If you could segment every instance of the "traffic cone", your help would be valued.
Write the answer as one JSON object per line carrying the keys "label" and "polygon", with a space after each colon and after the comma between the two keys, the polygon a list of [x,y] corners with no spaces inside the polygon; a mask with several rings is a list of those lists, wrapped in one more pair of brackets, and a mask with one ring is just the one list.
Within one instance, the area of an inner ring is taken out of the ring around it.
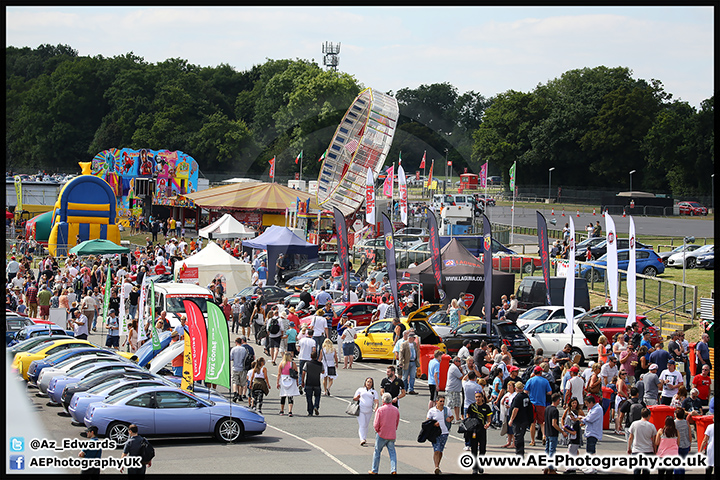
{"label": "traffic cone", "polygon": [[622,217],[625,218],[626,216],[626,212],[624,207],[623,212],[623,213]]}
{"label": "traffic cone", "polygon": [[555,215],[554,212],[554,208],[552,208],[551,211],[551,215],[554,216]]}
{"label": "traffic cone", "polygon": [[563,206],[562,215],[560,215],[564,217],[565,215],[564,211],[564,207]]}
{"label": "traffic cone", "polygon": [[579,210],[577,210],[577,215],[575,216],[580,217]]}
{"label": "traffic cone", "polygon": [[594,208],[593,210],[593,216],[597,215],[596,214],[596,210]]}

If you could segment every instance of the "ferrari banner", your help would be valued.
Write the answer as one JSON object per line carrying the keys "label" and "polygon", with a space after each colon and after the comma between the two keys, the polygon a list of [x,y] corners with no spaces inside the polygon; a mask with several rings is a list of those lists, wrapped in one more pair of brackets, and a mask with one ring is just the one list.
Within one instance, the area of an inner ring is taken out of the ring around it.
{"label": "ferrari banner", "polygon": [[350,287],[348,249],[347,226],[345,218],[337,207],[334,207],[334,217],[337,234],[338,256],[338,261],[340,264],[343,278],[342,282],[343,302],[349,302]]}
{"label": "ferrari banner", "polygon": [[487,216],[483,213],[483,247],[484,251],[483,255],[484,273],[484,302],[486,319],[487,333],[488,337],[492,335],[492,275],[493,271],[492,250],[492,231],[490,222]]}
{"label": "ferrari banner", "polygon": [[618,311],[618,266],[617,239],[615,223],[609,213],[606,213],[605,218],[606,222],[607,258],[607,267],[606,276],[609,294],[611,300],[613,311]]}
{"label": "ferrari banner", "polygon": [[431,256],[431,262],[433,269],[433,274],[435,281],[435,285],[438,292],[438,297],[442,303],[446,297],[442,287],[442,263],[440,249],[440,244],[438,227],[436,218],[434,214],[430,209],[426,208],[426,212],[428,223],[429,236],[428,241],[428,246]]}
{"label": "ferrari banner", "polygon": [[547,225],[546,220],[542,213],[536,210],[537,218],[537,223],[538,241],[539,253],[541,260],[543,276],[546,289],[546,297],[547,305],[551,305],[550,294],[550,272],[551,268],[550,264]]}
{"label": "ferrari banner", "polygon": [[629,218],[629,263],[627,269],[627,280],[626,284],[628,297],[628,316],[626,322],[626,326],[631,326],[636,320],[636,311],[637,307],[636,294],[636,243],[635,224],[631,215]]}
{"label": "ferrari banner", "polygon": [[394,241],[394,236],[392,224],[386,213],[383,213],[383,226],[384,236],[385,254],[388,277],[391,287],[393,298],[393,303],[396,317],[400,318],[401,314],[400,313],[398,299],[398,290],[396,264]]}

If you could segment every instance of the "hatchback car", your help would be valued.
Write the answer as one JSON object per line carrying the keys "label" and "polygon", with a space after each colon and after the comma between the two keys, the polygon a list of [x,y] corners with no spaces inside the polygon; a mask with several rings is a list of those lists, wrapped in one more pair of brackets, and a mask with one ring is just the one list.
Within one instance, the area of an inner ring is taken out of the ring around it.
{"label": "hatchback car", "polygon": [[668,267],[683,268],[683,261],[685,264],[686,268],[695,268],[699,256],[711,253],[714,253],[714,245],[704,245],[699,248],[691,252],[682,252],[674,254],[668,257],[667,263]]}
{"label": "hatchback car", "polygon": [[442,339],[447,347],[449,355],[455,355],[463,345],[464,340],[471,340],[468,348],[471,352],[484,341],[499,348],[502,344],[506,345],[513,358],[521,366],[529,365],[534,357],[534,351],[529,340],[513,322],[506,320],[493,320],[491,334],[487,336],[487,322],[483,320],[474,320],[463,323]]}
{"label": "hatchback car", "polygon": [[684,201],[678,203],[678,206],[680,215],[688,215],[692,216],[705,215],[709,214],[707,208],[694,201]]}
{"label": "hatchback car", "polygon": [[[390,360],[394,359],[393,350],[394,345],[393,340],[393,322],[389,319],[376,321],[357,333],[357,337],[355,340],[353,354],[354,361],[358,361],[365,358]],[[410,328],[414,330],[419,340],[420,345],[432,345],[442,351],[446,351],[446,347],[442,342],[441,338],[427,321],[402,318],[401,321],[406,328]]]}
{"label": "hatchback car", "polygon": [[[564,306],[538,306],[526,311],[518,316],[516,323],[519,328],[524,331],[545,321],[550,320],[565,320],[565,313]],[[581,307],[575,307],[573,313],[574,317],[586,312],[585,309]]]}
{"label": "hatchback car", "polygon": [[133,389],[122,392],[101,402],[89,404],[83,421],[86,427],[96,426],[101,436],[107,437],[122,446],[129,438],[129,424],[139,425],[139,435],[146,436],[214,435],[222,442],[233,442],[246,435],[261,434],[267,427],[263,416],[242,406],[220,401],[209,400],[179,389],[166,386],[153,386]]}
{"label": "hatchback car", "polygon": [[[607,339],[611,342],[615,334],[624,334],[627,322],[628,314],[619,312],[613,312],[609,306],[604,305],[594,308],[582,317],[593,321]],[[650,342],[653,346],[658,342],[662,341],[661,331],[659,327],[655,326],[652,321],[643,315],[636,315],[636,321],[642,325],[643,331],[649,330],[651,334]]]}
{"label": "hatchback car", "polygon": [[[653,250],[645,249],[636,249],[636,273],[642,274],[648,276],[654,276],[661,274],[665,271],[665,267],[661,259]],[[606,268],[592,268],[595,266],[607,267],[607,253],[599,259],[580,266],[580,275],[590,281],[591,279],[595,282],[603,281]],[[630,250],[625,249],[617,251],[618,265],[618,269],[626,271],[629,264],[629,254]],[[624,272],[621,277],[625,278]]]}
{"label": "hatchback car", "polygon": [[591,319],[574,319],[574,327],[573,334],[564,333],[568,323],[564,320],[549,320],[529,329],[525,333],[535,351],[540,347],[548,356],[562,350],[566,344],[572,345],[571,358],[580,353],[582,363],[590,360],[597,361],[598,355],[597,348],[598,340],[602,333]]}

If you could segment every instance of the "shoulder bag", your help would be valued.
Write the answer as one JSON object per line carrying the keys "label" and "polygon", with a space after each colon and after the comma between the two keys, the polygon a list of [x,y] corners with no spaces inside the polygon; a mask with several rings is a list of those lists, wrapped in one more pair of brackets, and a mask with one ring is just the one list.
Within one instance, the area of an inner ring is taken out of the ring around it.
{"label": "shoulder bag", "polygon": [[359,408],[359,401],[355,400],[352,400],[345,410],[345,413],[352,416],[359,416],[360,413]]}

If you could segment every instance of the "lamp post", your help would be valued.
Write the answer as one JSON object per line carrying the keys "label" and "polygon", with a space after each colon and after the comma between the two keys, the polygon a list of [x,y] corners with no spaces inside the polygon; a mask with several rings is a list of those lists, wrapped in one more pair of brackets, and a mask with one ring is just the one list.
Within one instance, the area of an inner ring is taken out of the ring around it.
{"label": "lamp post", "polygon": [[714,214],[714,174],[711,174],[711,205],[712,211]]}
{"label": "lamp post", "polygon": [[556,167],[553,167],[549,168],[549,174],[548,193],[548,203],[550,203],[551,193],[551,173],[555,168]]}
{"label": "lamp post", "polygon": [[693,236],[685,236],[683,239],[683,283],[687,282],[686,281],[686,275],[686,245],[690,243],[694,243],[695,239]]}
{"label": "lamp post", "polygon": [[632,176],[636,171],[637,170],[633,170],[629,172],[630,178],[630,192],[632,192]]}
{"label": "lamp post", "polygon": [[446,193],[447,186],[448,180],[448,150],[447,148],[444,150],[446,155],[445,164],[445,178],[443,184],[443,193]]}

